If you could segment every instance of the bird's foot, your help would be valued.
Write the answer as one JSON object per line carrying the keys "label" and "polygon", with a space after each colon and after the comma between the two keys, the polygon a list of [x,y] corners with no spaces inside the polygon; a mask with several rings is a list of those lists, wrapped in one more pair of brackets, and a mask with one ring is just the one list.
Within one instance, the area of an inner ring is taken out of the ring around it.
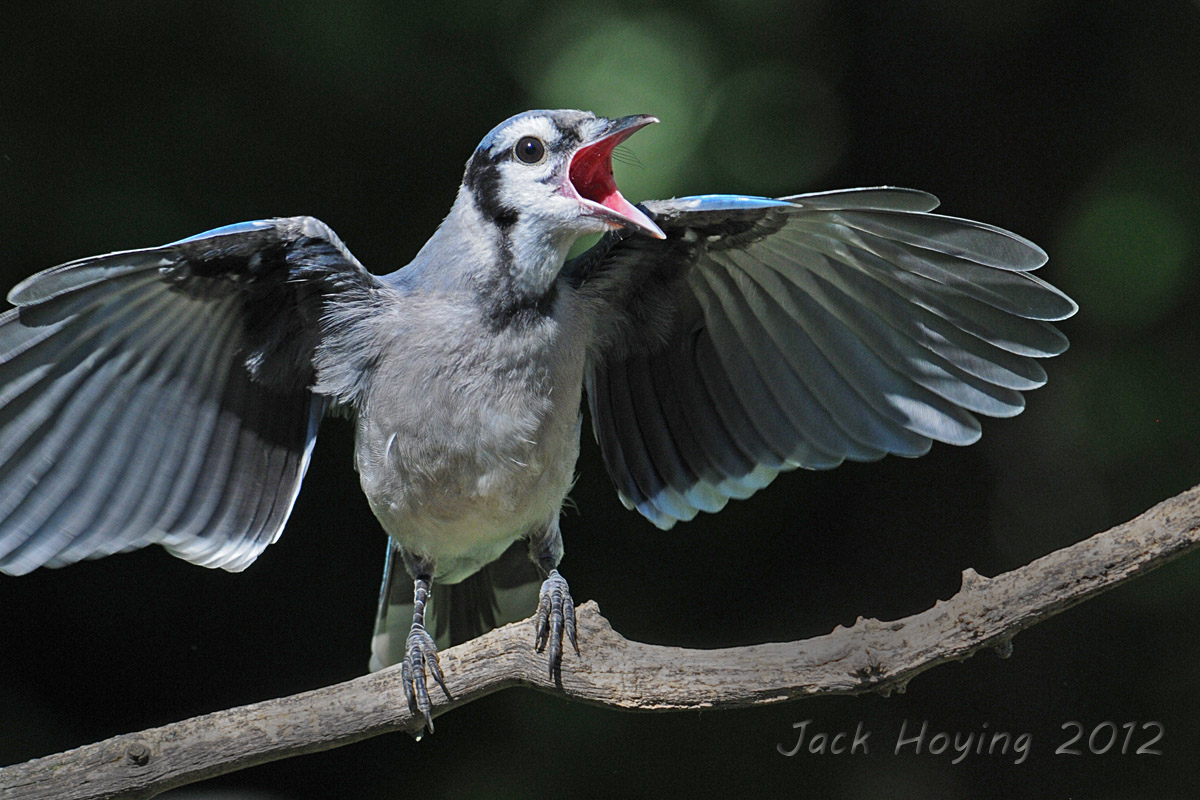
{"label": "bird's foot", "polygon": [[431,702],[427,688],[427,670],[445,694],[447,699],[453,699],[445,685],[434,641],[421,624],[414,623],[407,638],[405,659],[402,663],[402,677],[405,694],[411,711],[415,714],[419,713],[423,715],[426,727],[431,734],[434,729],[431,714]]}
{"label": "bird's foot", "polygon": [[549,644],[548,663],[550,679],[556,683],[561,681],[561,665],[563,653],[563,636],[565,632],[577,655],[581,655],[577,642],[575,608],[566,581],[556,569],[550,571],[540,590],[539,603],[536,615],[535,645],[538,653],[542,652]]}

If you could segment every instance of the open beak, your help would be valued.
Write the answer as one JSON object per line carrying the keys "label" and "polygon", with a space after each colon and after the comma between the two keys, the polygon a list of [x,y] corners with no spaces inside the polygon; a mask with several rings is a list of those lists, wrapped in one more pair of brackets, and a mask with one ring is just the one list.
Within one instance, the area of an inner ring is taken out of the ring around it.
{"label": "open beak", "polygon": [[650,115],[632,115],[608,121],[608,125],[599,137],[579,148],[572,157],[563,191],[577,198],[590,214],[601,218],[615,226],[634,228],[658,239],[666,239],[665,234],[648,216],[626,200],[618,190],[613,177],[612,153],[617,146],[638,130],[660,120]]}

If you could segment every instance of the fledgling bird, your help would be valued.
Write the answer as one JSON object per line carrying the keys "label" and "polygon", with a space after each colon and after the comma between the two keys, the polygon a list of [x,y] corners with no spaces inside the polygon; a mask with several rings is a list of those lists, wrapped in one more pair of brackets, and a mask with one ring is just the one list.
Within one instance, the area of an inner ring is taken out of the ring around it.
{"label": "fledgling bird", "polygon": [[[322,416],[334,411],[354,420],[356,466],[369,504],[390,538],[372,667],[401,661],[409,703],[432,730],[429,678],[444,686],[434,638],[459,639],[527,612],[521,587],[533,585],[537,599],[535,644],[558,675],[565,637],[577,649],[573,601],[558,567],[563,553],[558,516],[572,483],[579,448],[584,390],[606,467],[623,502],[663,529],[754,493],[782,471],[925,453],[934,441],[969,445],[981,434],[976,415],[1012,417],[1047,376],[1036,359],[1062,353],[1068,342],[1051,324],[1077,310],[1066,295],[1030,274],[1047,256],[1028,240],[986,224],[931,213],[939,202],[928,193],[898,188],[867,188],[778,198],[712,195],[630,204],[613,183],[613,148],[656,118],[642,115],[608,119],[577,110],[519,113],[488,133],[469,160],[450,214],[410,264],[384,276],[369,274],[326,224],[307,216],[232,224],[163,246],[81,259],[32,276],[8,294],[16,308],[0,316],[0,571],[17,574],[155,544],[195,564],[241,571],[279,536],[297,496]],[[568,250],[579,237],[599,233],[599,243],[569,261]]]}

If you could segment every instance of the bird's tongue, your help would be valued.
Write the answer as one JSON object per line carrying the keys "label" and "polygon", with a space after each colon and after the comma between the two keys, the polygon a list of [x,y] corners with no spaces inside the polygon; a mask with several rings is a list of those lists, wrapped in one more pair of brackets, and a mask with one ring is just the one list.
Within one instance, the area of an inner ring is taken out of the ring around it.
{"label": "bird's tongue", "polygon": [[633,207],[620,193],[615,183],[611,160],[612,153],[622,136],[612,136],[582,148],[575,154],[570,167],[570,179],[580,196],[606,207],[623,215],[627,214]]}
{"label": "bird's tongue", "polygon": [[642,230],[657,238],[665,238],[660,229],[641,211],[627,201],[619,191],[614,180],[611,157],[615,147],[635,132],[638,128],[628,128],[579,149],[572,159],[569,171],[569,180],[581,198],[604,207],[620,219],[613,220]]}

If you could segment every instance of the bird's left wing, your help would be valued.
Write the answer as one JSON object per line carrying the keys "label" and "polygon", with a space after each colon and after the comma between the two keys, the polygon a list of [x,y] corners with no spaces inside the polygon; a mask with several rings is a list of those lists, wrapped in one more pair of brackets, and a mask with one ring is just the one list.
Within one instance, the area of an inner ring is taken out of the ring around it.
{"label": "bird's left wing", "polygon": [[380,286],[324,224],[310,217],[243,222],[160,247],[119,252],[64,264],[31,277],[13,289],[8,298],[17,307],[0,315],[0,571],[17,574],[157,543],[190,562],[241,570],[278,536],[296,498],[327,398],[313,394],[313,361],[329,299],[373,293]]}
{"label": "bird's left wing", "polygon": [[1058,290],[1028,273],[1046,262],[1044,251],[1019,236],[985,224],[933,214],[937,199],[920,191],[875,187],[773,199],[714,195],[645,203],[645,210],[667,235],[665,240],[614,232],[567,265],[563,275],[592,306],[598,327],[585,378],[593,425],[607,468],[623,501],[662,528],[755,492],[785,469],[830,468],[846,460],[873,460],[888,454],[921,456],[934,440],[967,445],[979,437],[978,414],[1005,418],[1023,410],[1022,392],[1044,384],[1045,373],[1035,359],[1061,353],[1068,342],[1049,322],[1069,318],[1077,306]]}

